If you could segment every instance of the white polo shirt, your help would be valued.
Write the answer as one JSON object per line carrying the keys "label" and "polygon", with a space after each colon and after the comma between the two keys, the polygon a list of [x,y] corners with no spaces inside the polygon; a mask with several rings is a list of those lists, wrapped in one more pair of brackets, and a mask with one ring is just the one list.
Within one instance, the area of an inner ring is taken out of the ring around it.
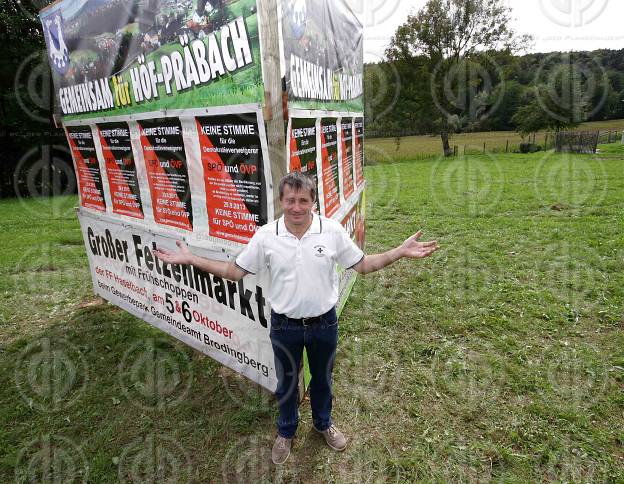
{"label": "white polo shirt", "polygon": [[255,274],[267,268],[270,275],[269,301],[273,310],[277,313],[293,318],[315,317],[328,312],[338,302],[338,275],[336,271],[336,264],[348,269],[360,262],[364,256],[363,251],[352,241],[344,227],[337,221],[313,214],[313,220],[309,229],[300,240],[286,228],[283,216],[275,222],[266,225],[259,229],[236,260],[236,264],[243,270],[251,274]]}

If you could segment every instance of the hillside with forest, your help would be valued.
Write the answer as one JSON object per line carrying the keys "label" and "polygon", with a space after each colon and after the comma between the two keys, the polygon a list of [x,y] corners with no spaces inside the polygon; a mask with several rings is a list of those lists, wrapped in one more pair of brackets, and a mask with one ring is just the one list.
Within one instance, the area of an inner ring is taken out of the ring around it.
{"label": "hillside with forest", "polygon": [[[520,123],[517,114],[524,107],[524,113],[536,117],[558,117],[577,122],[610,120],[624,118],[624,50],[597,50],[590,52],[558,53],[537,53],[515,56],[507,52],[481,53],[466,61],[439,82],[444,83],[445,106],[451,105],[454,109],[448,115],[466,118],[458,122],[461,132],[517,130]],[[432,79],[435,75],[424,58],[415,57],[407,60],[365,65],[366,123],[368,137],[427,134],[436,132],[435,124],[441,113],[430,101]]]}

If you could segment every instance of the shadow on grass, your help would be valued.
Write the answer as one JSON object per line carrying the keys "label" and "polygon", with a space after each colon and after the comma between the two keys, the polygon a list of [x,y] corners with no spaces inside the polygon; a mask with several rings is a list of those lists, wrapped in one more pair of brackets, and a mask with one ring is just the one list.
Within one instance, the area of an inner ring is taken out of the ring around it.
{"label": "shadow on grass", "polygon": [[0,405],[0,477],[3,482],[26,482],[60,478],[62,482],[73,479],[97,482],[151,480],[202,481],[225,478],[234,472],[238,475],[242,457],[246,456],[247,477],[261,477],[273,469],[269,454],[274,432],[275,406],[272,395],[248,381],[240,381],[238,375],[149,325],[106,303],[79,309],[70,320],[12,343],[0,353],[0,384],[3,389]]}

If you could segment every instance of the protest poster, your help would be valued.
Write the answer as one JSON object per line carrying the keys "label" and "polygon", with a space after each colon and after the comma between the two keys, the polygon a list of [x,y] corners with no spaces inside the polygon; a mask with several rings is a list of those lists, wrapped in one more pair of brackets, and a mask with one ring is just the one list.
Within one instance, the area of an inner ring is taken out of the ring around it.
{"label": "protest poster", "polygon": [[322,118],[320,126],[321,158],[323,206],[323,212],[326,217],[330,217],[334,215],[340,207],[339,159],[338,154],[338,139],[337,118]]}
{"label": "protest poster", "polygon": [[255,113],[201,117],[196,118],[204,176],[210,235],[242,243],[248,242],[259,227],[267,223],[267,199],[265,185],[263,150],[260,135],[258,119]]}
{"label": "protest poster", "polygon": [[[359,195],[356,203],[341,219],[341,223],[349,235],[359,248],[365,250],[365,193],[363,190]],[[356,271],[353,269],[338,268],[339,286],[339,299],[337,306],[341,311],[347,301],[356,279]]]}
{"label": "protest poster", "polygon": [[106,211],[106,203],[104,194],[102,176],[100,167],[93,138],[93,134],[90,127],[67,127],[66,132],[73,160],[78,181],[81,204],[83,207],[100,211]]}
{"label": "protest poster", "polygon": [[364,161],[364,122],[363,118],[356,118],[354,122],[355,131],[354,148],[355,153],[354,157],[355,163],[355,180],[357,187],[361,187],[364,183],[363,163]]}
{"label": "protest poster", "polygon": [[113,213],[141,219],[144,217],[136,164],[133,153],[129,127],[127,122],[120,123],[105,123],[96,125],[98,132],[107,174]]}
{"label": "protest poster", "polygon": [[341,156],[342,178],[342,191],[343,197],[346,201],[351,197],[354,192],[354,179],[353,146],[354,141],[353,131],[354,127],[353,122],[353,118],[341,118],[340,123],[340,136]]}
{"label": "protest poster", "polygon": [[41,11],[40,17],[52,69],[54,87],[57,99],[57,114],[67,121],[119,116],[186,108],[243,104],[263,101],[263,93],[258,18],[256,0],[235,0],[221,3],[220,8],[213,8],[209,2],[159,1],[154,9],[153,2],[138,0],[62,0]]}
{"label": "protest poster", "polygon": [[193,231],[193,219],[191,195],[181,121],[175,118],[163,118],[138,121],[141,144],[152,201],[153,213],[156,223]]}
{"label": "protest poster", "polygon": [[[299,171],[314,179],[314,185],[318,187],[318,176],[317,159],[318,153],[317,130],[317,122],[316,118],[291,118],[288,130],[288,150],[289,172],[295,171]],[[319,201],[317,196],[316,205],[316,211],[319,212]]]}

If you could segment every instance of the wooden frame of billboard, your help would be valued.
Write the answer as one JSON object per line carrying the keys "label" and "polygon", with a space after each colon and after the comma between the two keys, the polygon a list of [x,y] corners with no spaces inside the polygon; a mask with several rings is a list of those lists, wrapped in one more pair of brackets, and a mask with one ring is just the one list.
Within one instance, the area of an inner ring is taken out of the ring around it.
{"label": "wooden frame of billboard", "polygon": [[271,163],[273,196],[274,202],[275,218],[281,216],[278,187],[280,179],[287,173],[286,148],[284,132],[285,120],[287,116],[283,103],[283,89],[280,70],[280,52],[278,16],[278,5],[277,0],[263,0],[257,3],[260,7],[258,12],[260,25],[262,26],[260,42],[262,54],[262,65],[265,88],[265,103],[263,108],[266,127],[267,139]]}

